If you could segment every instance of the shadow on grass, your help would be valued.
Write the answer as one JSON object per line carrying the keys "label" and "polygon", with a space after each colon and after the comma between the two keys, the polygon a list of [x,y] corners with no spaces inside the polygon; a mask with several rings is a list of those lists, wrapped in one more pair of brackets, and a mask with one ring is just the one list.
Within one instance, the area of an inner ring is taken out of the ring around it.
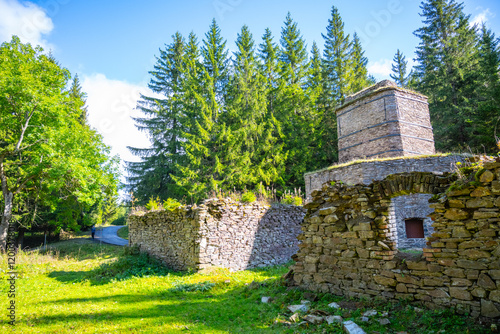
{"label": "shadow on grass", "polygon": [[92,285],[102,285],[110,283],[116,280],[126,280],[134,277],[157,276],[175,275],[176,276],[184,276],[190,273],[184,272],[176,272],[164,266],[161,262],[154,258],[150,257],[147,253],[133,254],[127,254],[127,251],[121,251],[115,259],[104,263],[94,269],[87,271],[54,271],[48,274],[48,277],[54,278],[59,281],[65,283],[83,282],[88,281]]}
{"label": "shadow on grass", "polygon": [[[186,330],[197,332],[211,333],[215,332],[248,333],[272,332],[285,333],[283,326],[274,326],[273,322],[277,314],[284,311],[279,303],[269,304],[262,304],[259,297],[264,291],[242,286],[237,286],[231,289],[217,287],[207,292],[175,292],[170,289],[144,292],[132,289],[130,294],[82,298],[63,298],[44,303],[49,304],[69,305],[58,309],[66,310],[61,313],[42,316],[37,318],[37,326],[48,324],[52,325],[72,323],[77,323],[82,327],[92,326],[97,329],[104,330],[98,326],[108,323],[118,326],[120,331],[135,329],[142,331],[149,328],[155,328],[156,332],[169,332],[173,330]],[[276,286],[274,282],[268,284],[268,288],[276,292]],[[284,292],[287,288],[279,287],[278,292]],[[99,310],[92,313],[89,309]],[[107,306],[113,310],[106,310]],[[265,329],[270,326],[275,327]]]}

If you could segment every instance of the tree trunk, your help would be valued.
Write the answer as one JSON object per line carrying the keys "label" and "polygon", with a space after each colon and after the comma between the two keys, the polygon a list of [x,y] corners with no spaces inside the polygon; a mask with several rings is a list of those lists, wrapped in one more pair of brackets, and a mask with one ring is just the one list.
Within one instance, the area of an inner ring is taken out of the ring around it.
{"label": "tree trunk", "polygon": [[18,249],[21,250],[23,249],[25,229],[23,228],[19,228],[18,231],[18,235],[17,239]]}
{"label": "tree trunk", "polygon": [[0,226],[0,248],[5,250],[7,245],[6,245],[8,229],[9,227],[9,223],[12,217],[13,194],[13,193],[8,191],[3,193],[4,197],[4,210],[1,221]]}

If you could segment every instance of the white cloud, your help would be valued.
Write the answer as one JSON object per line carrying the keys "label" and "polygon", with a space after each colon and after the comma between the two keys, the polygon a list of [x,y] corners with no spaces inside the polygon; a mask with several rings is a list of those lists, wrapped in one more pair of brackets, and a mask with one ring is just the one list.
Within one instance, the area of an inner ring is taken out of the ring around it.
{"label": "white cloud", "polygon": [[111,154],[115,155],[119,155],[122,160],[127,161],[139,161],[138,157],[134,156],[127,148],[127,146],[145,148],[151,145],[145,134],[137,130],[131,117],[143,116],[144,115],[135,109],[136,105],[141,93],[149,93],[147,88],[121,81],[108,79],[104,74],[95,74],[90,76],[84,76],[81,83],[83,91],[87,93],[88,118],[90,125],[98,131],[103,137],[104,142],[112,148]]}
{"label": "white cloud", "polygon": [[492,12],[487,8],[480,13],[473,17],[470,23],[470,26],[474,26],[476,23],[479,27],[483,24],[481,23],[486,23],[490,17],[493,18],[494,16]]}
{"label": "white cloud", "polygon": [[392,61],[389,59],[381,59],[375,62],[369,62],[367,69],[370,74],[374,75],[377,80],[385,79],[389,78],[389,76],[392,72]]}
{"label": "white cloud", "polygon": [[25,43],[31,43],[33,46],[40,45],[46,49],[52,48],[50,44],[45,40],[43,36],[48,34],[53,30],[54,26],[51,19],[42,8],[30,2],[20,2],[16,0],[0,0],[0,42],[9,41],[11,40],[12,35],[16,35]]}

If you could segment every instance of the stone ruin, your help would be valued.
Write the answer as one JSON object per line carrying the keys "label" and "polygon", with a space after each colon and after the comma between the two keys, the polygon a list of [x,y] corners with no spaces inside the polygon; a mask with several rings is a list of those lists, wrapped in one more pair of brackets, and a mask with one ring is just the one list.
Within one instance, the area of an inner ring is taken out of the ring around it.
{"label": "stone ruin", "polygon": [[[466,162],[466,156],[448,154],[435,155],[426,97],[397,87],[389,81],[384,81],[352,96],[337,110],[340,164],[305,175],[307,202],[307,211],[299,238],[299,251],[294,258],[289,284],[309,290],[327,292],[343,296],[416,301],[430,308],[452,308],[457,312],[495,321],[500,319],[500,159],[486,163],[475,176],[476,182],[462,182],[462,186],[449,187],[458,178],[453,172],[457,162]],[[401,252],[402,248],[419,248],[421,253]]]}
{"label": "stone ruin", "polygon": [[[345,103],[336,109],[339,152],[339,164],[322,170],[305,174],[306,194],[307,200],[311,200],[311,192],[316,189],[320,189],[325,182],[339,181],[348,184],[363,184],[368,185],[377,180],[382,180],[392,174],[411,172],[429,172],[441,174],[453,171],[457,162],[463,163],[466,158],[461,155],[451,154],[435,155],[433,135],[426,96],[398,87],[393,82],[385,80],[346,98]],[[429,207],[428,201],[433,194],[404,194],[391,200],[389,222],[398,248],[424,248],[427,237],[433,232],[431,221],[428,215],[433,211]]]}

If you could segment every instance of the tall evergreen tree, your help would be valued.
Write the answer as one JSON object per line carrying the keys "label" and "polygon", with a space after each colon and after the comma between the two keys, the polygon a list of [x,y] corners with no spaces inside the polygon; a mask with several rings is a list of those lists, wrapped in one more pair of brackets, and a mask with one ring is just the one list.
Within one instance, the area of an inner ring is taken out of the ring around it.
{"label": "tall evergreen tree", "polygon": [[[344,33],[344,25],[337,8],[333,5],[331,13],[332,15],[328,22],[326,35],[322,34],[325,41],[323,54],[324,84],[324,88],[328,112],[333,112],[337,105],[343,103],[344,99],[351,91],[351,84],[353,77],[352,61],[350,55],[352,45],[349,40],[349,36]],[[362,54],[358,55],[362,58]]]}
{"label": "tall evergreen tree", "polygon": [[401,87],[407,87],[410,74],[407,75],[407,62],[404,55],[401,53],[399,49],[398,49],[393,59],[392,70],[393,73],[389,76]]}
{"label": "tall evergreen tree", "polygon": [[[458,4],[453,0],[426,0],[421,6],[424,26],[413,33],[421,40],[416,52],[418,64],[415,69],[418,82],[417,89],[429,97],[429,108],[434,129],[437,149],[446,151],[459,149],[470,143],[472,134],[475,126],[472,121],[474,110],[477,106],[478,60],[477,39],[475,29],[470,27],[469,18],[463,12],[463,4]],[[472,146],[473,151],[481,148]]]}
{"label": "tall evergreen tree", "polygon": [[500,78],[499,74],[500,68],[500,54],[499,41],[491,31],[483,24],[479,32],[480,36],[479,47],[480,84],[478,89],[479,99],[479,105],[474,114],[474,127],[475,131],[473,136],[474,146],[484,145],[484,150],[488,153],[493,153],[497,151],[496,143],[499,141],[500,133]]}
{"label": "tall evergreen tree", "polygon": [[350,94],[355,93],[375,83],[374,78],[368,75],[367,65],[368,61],[367,57],[365,57],[360,40],[356,32],[353,37],[352,45],[349,58],[350,58],[352,62],[352,66],[353,76],[351,80],[349,92]]}
{"label": "tall evergreen tree", "polygon": [[145,117],[134,118],[138,129],[147,133],[151,142],[151,148],[129,148],[133,153],[141,158],[141,162],[127,162],[127,169],[129,173],[128,181],[130,190],[134,192],[134,196],[143,204],[151,197],[159,197],[163,199],[170,197],[178,197],[182,196],[182,192],[171,177],[178,174],[177,166],[184,158],[184,153],[181,144],[184,140],[183,133],[185,129],[183,102],[181,98],[183,89],[182,82],[183,65],[186,49],[186,42],[179,32],[172,36],[173,42],[161,50],[153,70],[149,72],[152,77],[148,86],[155,94],[151,96],[141,94],[141,99],[138,103],[138,109],[144,113]]}
{"label": "tall evergreen tree", "polygon": [[305,43],[296,22],[293,21],[290,12],[288,12],[282,30],[280,42],[281,46],[281,49],[279,53],[279,58],[281,77],[284,80],[289,84],[302,84],[307,74],[307,53]]}
{"label": "tall evergreen tree", "polygon": [[303,175],[308,166],[305,162],[312,154],[310,146],[315,138],[315,129],[316,116],[306,93],[306,86],[309,66],[305,44],[297,25],[292,19],[290,13],[288,13],[282,29],[280,42],[281,46],[279,53],[279,82],[277,94],[277,107],[276,118],[280,125],[282,132],[280,143],[283,143],[287,156],[285,170],[283,177],[283,187],[289,187],[303,185]]}
{"label": "tall evergreen tree", "polygon": [[234,73],[229,96],[228,105],[229,125],[231,129],[232,136],[227,150],[230,156],[227,162],[231,164],[231,172],[224,180],[234,187],[241,189],[245,187],[252,188],[260,182],[269,185],[277,180],[281,171],[282,158],[280,156],[280,148],[276,144],[273,119],[268,117],[267,102],[267,91],[266,78],[259,70],[259,66],[255,54],[254,40],[247,26],[243,26],[236,42],[237,50],[234,54]]}
{"label": "tall evergreen tree", "polygon": [[81,114],[79,118],[81,125],[88,124],[88,109],[86,105],[86,94],[82,90],[82,88],[77,73],[73,79],[72,84],[70,88],[70,96],[72,100],[75,105],[75,108],[80,110]]}
{"label": "tall evergreen tree", "polygon": [[186,89],[187,93],[184,97],[185,103],[190,103],[190,127],[185,130],[184,135],[185,140],[182,145],[186,154],[186,163],[178,165],[180,173],[174,177],[176,184],[185,189],[194,202],[202,198],[209,192],[223,188],[225,174],[231,171],[224,162],[227,145],[231,136],[230,130],[225,123],[225,102],[227,95],[227,88],[229,77],[229,65],[228,52],[226,48],[226,41],[222,38],[220,29],[214,19],[209,30],[206,34],[201,51],[203,66],[198,67],[195,60],[188,60],[189,66],[189,75],[186,79]]}

